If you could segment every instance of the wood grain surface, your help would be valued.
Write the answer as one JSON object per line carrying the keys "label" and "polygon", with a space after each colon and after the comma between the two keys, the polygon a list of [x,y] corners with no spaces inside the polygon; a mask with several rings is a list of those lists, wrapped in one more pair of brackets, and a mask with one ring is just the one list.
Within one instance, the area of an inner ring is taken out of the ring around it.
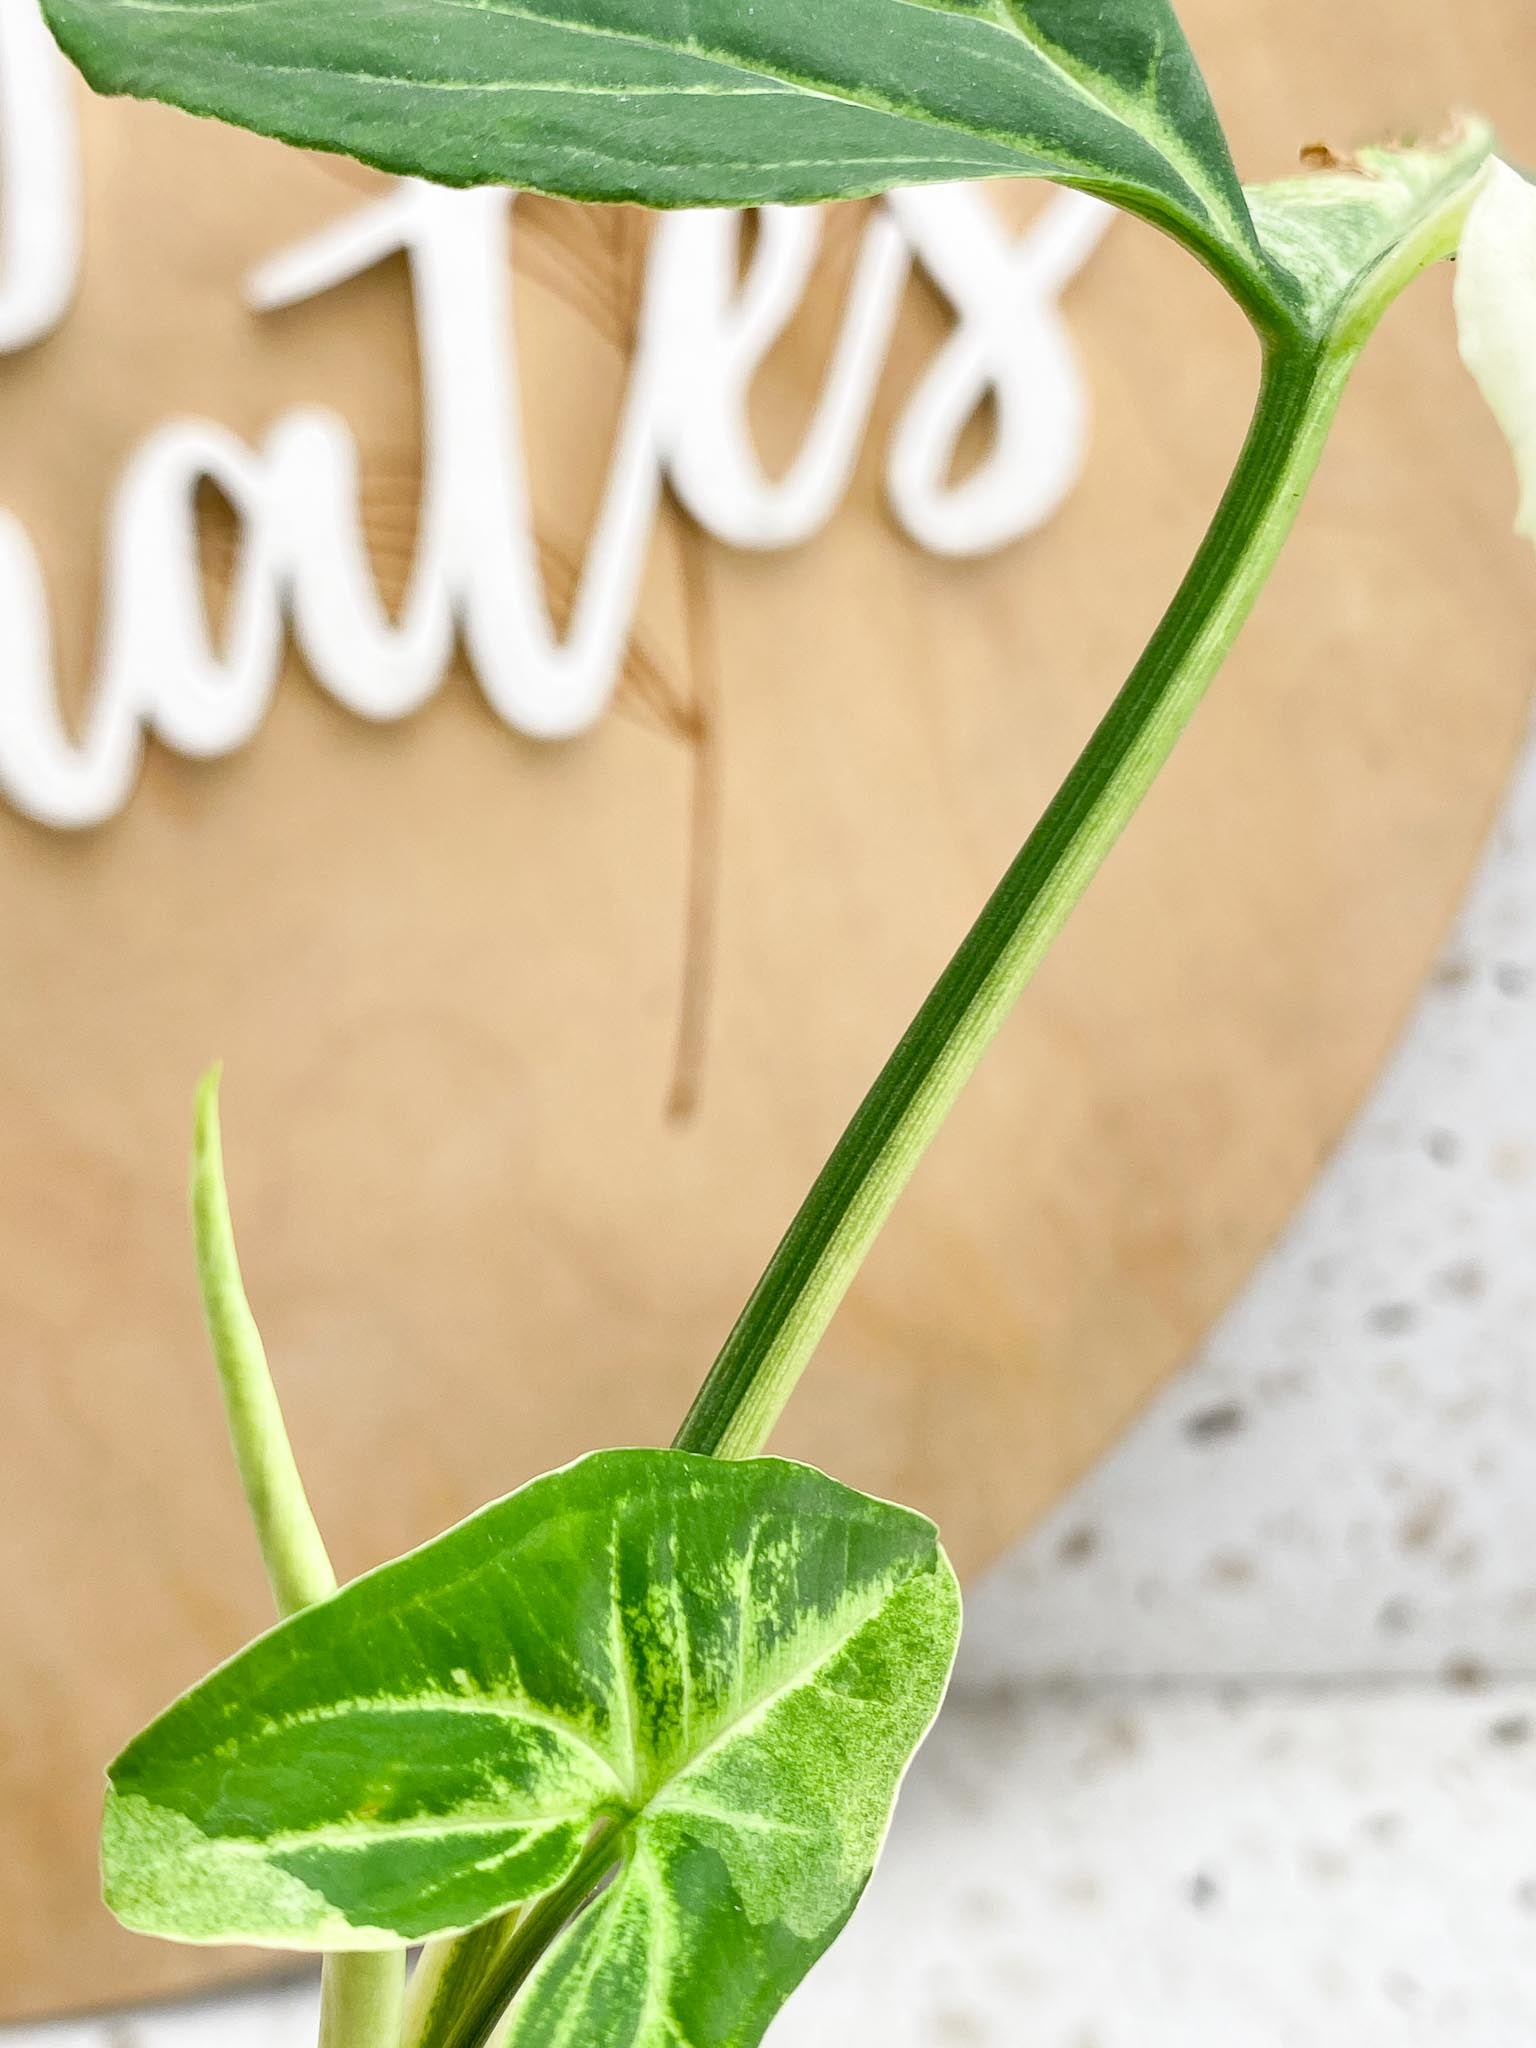
{"label": "wood grain surface", "polygon": [[[0,814],[0,1309],[8,1394],[0,1473],[0,1916],[11,1937],[0,2019],[165,1993],[257,1968],[260,1958],[158,1947],[117,1933],[94,1897],[99,1770],[140,1720],[267,1620],[199,1328],[184,1226],[184,1152],[192,1082],[222,1054],[233,1195],[252,1289],[338,1568],[351,1574],[589,1445],[666,1440],[812,1171],[1151,628],[1221,487],[1254,389],[1253,347],[1210,281],[1151,231],[1123,222],[1066,301],[1097,408],[1087,479],[1047,532],[987,562],[921,556],[891,528],[879,474],[892,419],[946,329],[938,300],[911,292],[851,502],[822,540],[786,556],[733,555],[666,513],[617,711],[584,741],[546,749],[510,737],[464,677],[409,724],[369,728],[336,709],[293,665],[265,731],[236,759],[196,766],[155,750],[127,814],[94,835],[66,839]],[[1082,1471],[1189,1352],[1280,1227],[1383,1056],[1471,864],[1521,728],[1536,649],[1536,571],[1508,532],[1514,490],[1499,440],[1456,365],[1443,275],[1395,310],[1360,375],[1301,529],[1213,701],[910,1190],[781,1430],[779,1447],[936,1513],[964,1570],[986,1562]],[[168,413],[201,412],[251,436],[284,404],[335,403],[360,434],[374,560],[398,589],[414,535],[417,425],[407,288],[397,265],[284,316],[250,316],[238,282],[259,256],[355,202],[372,177],[150,110],[96,103],[87,113],[88,250],[82,299],[57,337],[0,367],[4,499],[39,541],[76,695],[93,646],[103,505],[132,442]],[[1480,104],[1536,155],[1536,18],[1522,0],[1192,2],[1186,15],[1250,176],[1283,173],[1305,141],[1347,142]],[[607,460],[647,229],[638,215],[520,205],[521,344],[543,550],[556,595],[571,586]],[[842,210],[806,311],[760,380],[756,422],[769,452],[787,450],[822,369],[860,210]],[[207,554],[215,599],[232,540],[211,507]]]}

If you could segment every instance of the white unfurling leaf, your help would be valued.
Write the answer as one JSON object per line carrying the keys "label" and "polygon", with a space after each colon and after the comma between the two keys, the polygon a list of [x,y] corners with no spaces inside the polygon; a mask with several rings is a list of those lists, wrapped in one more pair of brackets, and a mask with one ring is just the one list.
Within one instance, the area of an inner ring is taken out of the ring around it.
{"label": "white unfurling leaf", "polygon": [[1502,161],[1493,162],[1465,224],[1458,256],[1455,301],[1461,354],[1505,434],[1515,460],[1521,493],[1515,530],[1536,542],[1536,187]]}

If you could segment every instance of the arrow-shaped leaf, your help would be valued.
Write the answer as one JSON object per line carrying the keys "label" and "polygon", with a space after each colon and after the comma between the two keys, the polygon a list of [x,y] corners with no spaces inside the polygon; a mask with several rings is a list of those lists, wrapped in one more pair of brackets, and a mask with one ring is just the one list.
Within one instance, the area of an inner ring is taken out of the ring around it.
{"label": "arrow-shaped leaf", "polygon": [[104,1837],[107,1900],[130,1926],[177,1939],[315,1948],[379,1948],[471,1926],[560,1886],[596,1836],[611,1846],[619,1878],[546,1954],[520,2007],[519,2042],[563,2038],[548,2017],[603,2003],[605,2041],[713,2044],[750,2042],[845,1920],[873,1866],[903,1769],[938,1708],[958,1635],[958,1592],[930,1522],[856,1493],[807,1468],[769,1459],[730,1464],[665,1451],[602,1452],[538,1481],[269,1633],[170,1708],[113,1765]]}
{"label": "arrow-shaped leaf", "polygon": [[1181,235],[1250,302],[1286,294],[1260,249],[1203,80],[1168,0],[681,0],[44,0],[58,39],[98,89],[161,99],[301,144],[345,151],[387,168],[451,183],[504,183],[576,197],[667,206],[812,201],[934,180],[1041,175],[1097,192]]}

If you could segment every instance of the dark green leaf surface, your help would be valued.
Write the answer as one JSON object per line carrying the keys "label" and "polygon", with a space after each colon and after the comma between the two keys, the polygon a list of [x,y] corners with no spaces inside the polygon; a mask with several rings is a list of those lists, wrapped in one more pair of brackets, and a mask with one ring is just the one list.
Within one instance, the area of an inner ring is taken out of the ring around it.
{"label": "dark green leaf surface", "polygon": [[816,200],[935,180],[1042,175],[1095,190],[1171,228],[1260,296],[1274,290],[1204,84],[1167,0],[543,0],[45,0],[58,39],[98,89],[161,99],[290,140],[450,183],[498,182],[586,199],[631,200],[662,206]]}
{"label": "dark green leaf surface", "polygon": [[[468,1926],[547,1891],[571,1873],[596,1826],[612,1826],[621,1872],[603,1897],[548,1953],[527,1989],[516,2041],[751,2042],[841,1925],[870,1873],[904,1766],[938,1708],[958,1635],[958,1592],[930,1522],[781,1460],[722,1463],[671,1451],[606,1451],[533,1483],[430,1544],[284,1623],[188,1694],[133,1743],[113,1767],[103,1842],[108,1901],[130,1926],[175,1938],[314,1948],[382,1947]],[[569,2017],[603,2009],[603,2031]]]}

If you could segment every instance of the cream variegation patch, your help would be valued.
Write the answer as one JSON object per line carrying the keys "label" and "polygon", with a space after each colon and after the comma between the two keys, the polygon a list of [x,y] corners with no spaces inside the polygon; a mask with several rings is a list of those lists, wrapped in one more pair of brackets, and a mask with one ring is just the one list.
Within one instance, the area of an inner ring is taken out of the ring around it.
{"label": "cream variegation patch", "polygon": [[353,1922],[318,1891],[281,1868],[257,1843],[214,1838],[186,1816],[132,1793],[109,1800],[102,1825],[106,1901],[122,1923],[136,1930],[196,1944],[225,1944],[232,1919],[245,1928],[255,1919],[260,1930],[243,1932],[241,1939],[253,1946],[300,1950],[379,1950],[402,1946],[399,1935],[390,1930]]}

